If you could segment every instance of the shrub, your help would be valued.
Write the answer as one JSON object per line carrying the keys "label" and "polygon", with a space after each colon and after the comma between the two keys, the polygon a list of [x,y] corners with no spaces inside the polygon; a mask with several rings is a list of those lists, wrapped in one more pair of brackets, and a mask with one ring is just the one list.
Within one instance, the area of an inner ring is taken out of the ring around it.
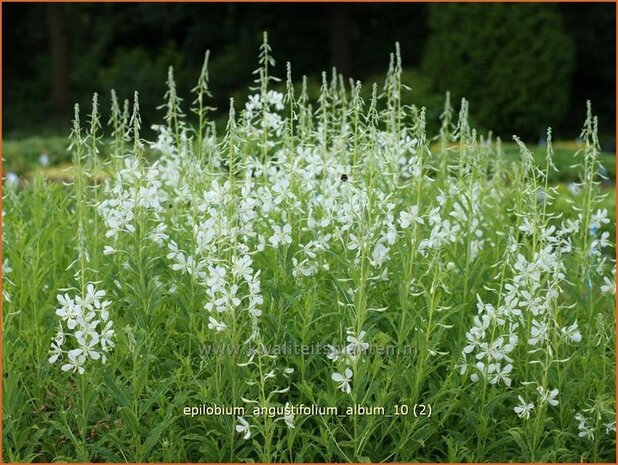
{"label": "shrub", "polygon": [[440,91],[450,89],[455,97],[467,97],[479,124],[505,135],[517,134],[538,137],[550,123],[556,125],[565,114],[567,107],[574,52],[571,40],[564,32],[561,17],[552,5],[460,4],[435,4],[430,7],[429,18],[430,35],[422,67],[434,80]]}

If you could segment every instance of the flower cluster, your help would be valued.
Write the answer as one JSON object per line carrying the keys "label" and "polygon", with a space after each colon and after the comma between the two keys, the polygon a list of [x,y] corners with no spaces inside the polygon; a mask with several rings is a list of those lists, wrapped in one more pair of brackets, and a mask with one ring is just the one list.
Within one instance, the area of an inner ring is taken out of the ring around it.
{"label": "flower cluster", "polygon": [[261,128],[280,136],[283,128],[283,120],[278,112],[284,109],[283,101],[284,97],[281,93],[270,89],[263,97],[259,94],[250,95],[245,105],[244,113],[245,122],[247,130],[257,135],[257,132],[249,130],[255,127],[251,122],[256,118],[262,119],[260,124]]}
{"label": "flower cluster", "polygon": [[135,218],[137,209],[153,213],[154,217],[158,219],[163,210],[162,204],[167,200],[168,195],[162,188],[162,183],[159,177],[160,173],[156,164],[151,166],[147,170],[143,170],[139,161],[135,159],[126,159],[124,168],[117,172],[112,182],[108,181],[106,185],[107,197],[98,206],[99,213],[102,217],[107,228],[106,237],[111,238],[117,237],[120,232],[134,233],[136,229]]}
{"label": "flower cluster", "polygon": [[[546,350],[552,331],[565,341],[572,343],[580,342],[582,337],[576,321],[561,327],[553,316],[555,305],[561,291],[561,285],[565,280],[564,267],[562,256],[569,243],[568,232],[573,232],[563,225],[559,231],[553,226],[539,227],[539,249],[533,253],[530,260],[518,251],[519,246],[511,232],[503,267],[503,274],[509,269],[513,276],[499,291],[500,298],[498,307],[483,302],[478,295],[478,314],[474,319],[474,325],[466,334],[468,343],[463,350],[464,361],[469,354],[475,353],[476,363],[476,371],[472,373],[471,379],[476,382],[481,374],[493,384],[503,381],[506,386],[511,386],[510,374],[513,369],[509,355],[516,347],[520,339],[521,330],[528,331],[525,341],[533,348],[531,353],[538,349]],[[534,234],[535,228],[529,218],[524,218],[519,230],[528,235]],[[462,365],[462,373],[467,372],[467,362]]]}
{"label": "flower cluster", "polygon": [[[66,363],[61,367],[62,371],[69,371],[83,374],[88,360],[100,360],[104,364],[107,359],[107,354],[115,347],[113,323],[110,319],[109,308],[111,302],[103,299],[107,293],[103,290],[98,290],[93,283],[88,283],[85,292],[81,295],[72,296],[67,293],[58,295],[57,299],[60,305],[56,310],[56,315],[60,318],[61,322],[51,345],[49,361],[52,364],[63,358]],[[68,344],[73,348],[66,348],[69,336],[73,342]]]}

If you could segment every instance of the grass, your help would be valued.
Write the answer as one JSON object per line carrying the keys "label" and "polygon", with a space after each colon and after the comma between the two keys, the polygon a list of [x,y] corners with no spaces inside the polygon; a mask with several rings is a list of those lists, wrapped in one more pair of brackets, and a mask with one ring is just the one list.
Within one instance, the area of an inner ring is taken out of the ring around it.
{"label": "grass", "polygon": [[[209,123],[207,63],[191,100],[200,124],[189,128],[170,71],[164,121],[153,144],[142,141],[137,93],[131,116],[112,111],[111,137],[103,137],[96,97],[88,117],[76,115],[71,136],[72,171],[64,183],[49,181],[60,173],[33,172],[25,185],[3,185],[3,459],[8,462],[241,462],[425,462],[615,462],[615,235],[615,188],[601,186],[597,171],[600,154],[593,115],[586,116],[580,152],[567,162],[568,147],[547,146],[545,155],[518,142],[518,156],[492,142],[481,142],[468,123],[465,100],[458,119],[447,102],[436,144],[425,129],[424,109],[401,105],[401,65],[395,53],[382,92],[374,88],[372,101],[362,102],[359,85],[349,89],[324,79],[320,97],[311,108],[305,92],[295,93],[289,70],[286,95],[270,92],[274,64],[266,40],[261,48],[256,94],[241,109],[232,101],[226,132],[215,136]],[[568,175],[582,181],[577,194],[551,172],[546,159],[580,166]]]}

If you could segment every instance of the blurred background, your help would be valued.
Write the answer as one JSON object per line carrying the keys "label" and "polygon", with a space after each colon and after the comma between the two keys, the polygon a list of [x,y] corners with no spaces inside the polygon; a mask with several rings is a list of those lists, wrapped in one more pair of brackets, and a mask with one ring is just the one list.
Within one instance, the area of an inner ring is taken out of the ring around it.
{"label": "blurred background", "polygon": [[286,62],[290,60],[295,81],[307,74],[312,95],[317,97],[322,71],[335,66],[344,76],[362,80],[368,97],[372,82],[382,83],[395,42],[400,41],[406,82],[413,90],[405,95],[406,102],[427,106],[430,128],[436,128],[446,89],[457,99],[465,96],[470,102],[471,117],[476,126],[509,139],[515,133],[536,144],[549,126],[553,127],[556,139],[575,140],[585,117],[585,101],[590,99],[599,118],[603,149],[615,151],[615,3],[518,4],[326,3],[305,4],[163,3],[35,4],[3,4],[3,140],[25,142],[20,150],[48,151],[67,136],[75,101],[88,113],[92,94],[98,91],[106,118],[110,91],[113,87],[122,99],[131,97],[134,90],[140,91],[140,105],[145,128],[161,120],[163,113],[155,108],[163,102],[168,65],[174,65],[177,86],[186,106],[191,99],[190,90],[196,83],[206,49],[211,49],[210,74],[216,117],[224,122],[230,96],[242,105],[254,78],[250,71],[258,67],[258,51],[263,31],[267,31],[277,64],[273,74],[284,79]]}

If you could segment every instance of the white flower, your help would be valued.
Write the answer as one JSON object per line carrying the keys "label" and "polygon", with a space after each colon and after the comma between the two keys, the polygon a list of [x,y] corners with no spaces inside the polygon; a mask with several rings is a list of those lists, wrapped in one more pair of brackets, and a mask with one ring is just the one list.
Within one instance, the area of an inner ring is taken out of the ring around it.
{"label": "white flower", "polygon": [[[55,311],[61,320],[59,329],[51,345],[49,363],[55,363],[63,354],[62,346],[66,339],[62,322],[66,323],[66,327],[75,332],[66,334],[74,341],[73,349],[68,350],[68,359],[61,369],[62,371],[84,373],[86,360],[98,360],[106,364],[106,353],[113,349],[115,332],[113,328],[113,322],[109,320],[109,307],[112,302],[100,300],[107,294],[104,290],[98,289],[90,281],[86,286],[84,298],[79,295],[72,297],[67,293],[58,295],[57,300],[62,306]],[[104,323],[105,327],[101,328]]]}
{"label": "white flower", "polygon": [[228,180],[221,187],[217,181],[218,180],[213,179],[211,183],[211,191],[204,191],[203,196],[205,204],[200,206],[200,210],[204,211],[208,210],[208,206],[213,205],[218,205],[225,204],[227,195],[230,188],[230,184]]}
{"label": "white flower", "polygon": [[509,378],[511,372],[513,368],[512,364],[508,364],[503,368],[501,368],[500,364],[494,364],[491,370],[492,374],[489,379],[490,384],[497,384],[502,380],[506,386],[510,387],[512,382],[510,376]]}
{"label": "white flower", "polygon": [[600,288],[601,292],[615,295],[616,293],[616,284],[615,280],[610,279],[608,276],[604,276],[603,279],[603,284]]}
{"label": "white flower", "polygon": [[592,215],[590,222],[590,229],[599,229],[602,224],[608,224],[610,220],[609,220],[608,216],[608,212],[607,208],[602,210],[597,210],[597,212]]}
{"label": "white flower", "polygon": [[503,347],[504,340],[501,336],[490,344],[484,342],[480,344],[480,349],[476,356],[477,360],[481,360],[486,357],[487,357],[489,361],[498,361],[504,359],[511,361],[506,355],[510,347]]}
{"label": "white flower", "polygon": [[372,255],[372,264],[378,268],[386,261],[388,253],[390,249],[383,244],[382,242],[378,242],[374,248]]}
{"label": "white flower", "polygon": [[461,223],[463,223],[467,221],[468,217],[462,206],[461,206],[459,202],[455,202],[453,206],[453,211],[451,211],[449,215],[451,216]]}
{"label": "white flower", "polygon": [[348,250],[356,250],[360,248],[361,244],[359,239],[354,234],[350,234],[349,239],[350,241],[346,246]]}
{"label": "white flower", "polygon": [[579,194],[580,190],[580,189],[579,185],[573,182],[569,182],[567,185],[567,188],[571,195],[576,196]]}
{"label": "white flower", "polygon": [[454,224],[452,225],[450,221],[445,219],[438,225],[432,230],[432,234],[435,238],[438,244],[443,244],[444,241],[453,242],[453,243],[457,241],[457,234],[460,232],[461,228],[459,224]]}
{"label": "white flower", "polygon": [[527,217],[525,217],[522,225],[520,225],[518,229],[523,232],[527,234],[532,234],[534,231],[534,226]]}
{"label": "white flower", "polygon": [[83,365],[86,359],[82,352],[82,349],[73,349],[68,352],[68,363],[62,366],[61,370],[66,372],[67,371],[78,372],[80,375],[84,373],[85,369],[84,369]]}
{"label": "white flower", "polygon": [[329,344],[326,346],[329,350],[330,351],[326,354],[327,358],[333,361],[337,361],[339,358],[340,354],[338,350],[335,346]]}
{"label": "white flower", "polygon": [[579,412],[575,414],[575,418],[579,423],[581,425],[585,424],[587,421],[587,419]]}
{"label": "white flower", "polygon": [[217,321],[216,319],[211,316],[209,316],[209,321],[208,328],[212,330],[213,329],[217,331],[217,332],[221,332],[227,328],[227,326],[225,323]]}
{"label": "white flower", "polygon": [[455,367],[461,375],[464,375],[467,371],[469,367],[469,366],[465,357],[461,358],[457,365]]}
{"label": "white flower", "polygon": [[535,346],[539,344],[539,342],[544,342],[548,337],[548,322],[540,322],[535,319],[534,318],[532,322],[533,326],[531,329],[531,336],[528,340],[528,344]]}
{"label": "white flower", "polygon": [[346,355],[353,359],[357,358],[362,352],[368,349],[369,344],[363,341],[366,331],[361,331],[357,336],[351,331],[353,330],[348,330],[347,333],[348,335],[346,339],[349,343],[346,347],[345,350]]}
{"label": "white flower", "polygon": [[528,291],[524,289],[520,291],[521,295],[521,299],[519,302],[520,307],[523,309],[527,309],[535,316],[542,312],[542,301],[539,297],[535,296]]}
{"label": "white flower", "polygon": [[77,330],[75,331],[74,336],[80,344],[82,344],[80,341],[86,338],[98,338],[99,336],[97,329],[97,325],[99,324],[99,320],[94,320],[95,312],[90,312],[87,316],[87,318],[84,318],[83,315],[79,317]]}
{"label": "white flower", "polygon": [[317,265],[308,261],[309,260],[305,259],[300,262],[294,257],[292,259],[293,270],[292,268],[292,276],[297,277],[301,276],[308,277],[314,275],[317,271]]}
{"label": "white flower", "polygon": [[65,338],[63,330],[62,325],[60,324],[56,334],[53,339],[52,345],[50,351],[50,356],[48,360],[50,364],[54,364],[63,353],[62,346],[64,342]]}
{"label": "white flower", "polygon": [[397,236],[397,231],[393,223],[392,222],[386,222],[387,230],[383,232],[379,240],[381,241],[385,241],[387,244],[392,245],[396,242]]}
{"label": "white flower", "polygon": [[582,336],[579,330],[577,320],[571,326],[565,327],[561,329],[562,336],[567,339],[568,339],[572,342],[577,343],[581,341]]}
{"label": "white flower", "polygon": [[556,399],[559,393],[559,389],[554,389],[550,391],[545,389],[541,385],[537,389],[540,398],[538,403],[542,404],[546,402],[553,406],[557,406],[560,402]]}
{"label": "white flower", "polygon": [[240,257],[234,256],[232,259],[232,266],[231,271],[234,277],[238,278],[242,276],[245,280],[250,279],[252,271],[251,264],[252,266],[252,258],[248,255],[243,255]]}
{"label": "white flower", "polygon": [[291,232],[291,224],[286,224],[282,227],[278,225],[273,225],[273,235],[269,238],[269,242],[271,243],[273,247],[279,247],[280,244],[285,244],[289,245],[292,241]]}
{"label": "white flower", "polygon": [[519,395],[518,397],[520,404],[514,407],[515,413],[521,418],[525,419],[529,419],[531,411],[535,408],[533,403],[528,403],[524,400],[522,396]]}
{"label": "white flower", "polygon": [[168,226],[164,223],[159,223],[154,230],[150,231],[148,235],[148,238],[157,244],[162,245],[169,237],[165,232]]}
{"label": "white flower", "polygon": [[245,109],[246,109],[248,115],[252,115],[253,110],[257,110],[261,109],[262,105],[261,100],[261,96],[258,94],[254,94],[256,95],[252,95],[248,96],[248,100],[245,105]]}
{"label": "white flower", "polygon": [[601,237],[597,239],[593,240],[590,246],[590,253],[598,256],[601,254],[601,250],[610,246],[609,237],[609,232],[605,231],[601,233]]}
{"label": "white flower", "polygon": [[[295,429],[294,419],[295,417],[291,412],[288,414],[283,416],[282,418],[286,425],[289,429]],[[289,404],[290,403],[286,402],[285,406],[287,410],[289,406]]]}
{"label": "white flower", "polygon": [[59,294],[57,297],[58,302],[61,304],[61,307],[56,310],[56,315],[66,322],[69,329],[74,329],[77,323],[76,321],[77,317],[81,314],[81,308],[75,304],[75,302],[66,292],[64,295]]}
{"label": "white flower", "polygon": [[353,375],[352,369],[346,368],[343,374],[336,372],[331,375],[332,380],[339,383],[339,389],[346,393],[351,393],[351,388],[350,381]]}
{"label": "white flower", "polygon": [[206,281],[207,286],[208,286],[214,291],[218,291],[224,288],[225,284],[226,269],[221,266],[210,266],[209,269],[210,274]]}
{"label": "white flower", "polygon": [[175,263],[172,264],[171,267],[174,271],[181,271],[184,273],[192,274],[195,267],[194,258],[190,255],[186,257],[183,252],[178,252],[175,257]]}
{"label": "white flower", "polygon": [[133,211],[135,204],[133,192],[123,190],[120,187],[120,191],[114,193],[118,196],[103,201],[99,204],[98,209],[104,220],[105,224],[108,229],[105,235],[107,237],[114,237],[121,231],[125,231],[131,233],[135,232],[135,228],[131,223],[134,217]]}
{"label": "white flower", "polygon": [[77,341],[79,345],[79,349],[85,358],[89,358],[95,360],[100,359],[101,355],[96,349],[99,342],[99,337],[96,332],[95,335],[91,335],[87,338],[81,337],[77,337]]}
{"label": "white flower", "polygon": [[485,376],[490,373],[490,368],[494,369],[493,368],[493,366],[486,366],[483,362],[479,361],[475,364],[475,368],[479,371],[476,373],[472,373],[470,377],[471,381],[475,383],[479,381],[480,380],[479,373]]}
{"label": "white flower", "polygon": [[115,334],[115,330],[113,328],[113,321],[108,321],[106,325],[102,330],[100,336],[100,340],[99,340],[101,347],[104,351],[108,351],[115,346],[115,342],[114,342],[113,338]]}
{"label": "white flower", "polygon": [[99,310],[102,321],[107,322],[109,318],[109,313],[108,308],[111,304],[111,301],[105,301],[101,302]]}
{"label": "white flower", "polygon": [[603,424],[606,430],[606,434],[609,434],[616,433],[616,421],[614,421]]}
{"label": "white flower", "polygon": [[483,338],[486,332],[480,328],[476,326],[470,329],[470,331],[466,332],[466,338],[468,342],[468,345],[464,347],[463,352],[464,354],[468,354],[472,352],[475,348],[480,346],[483,342]]}
{"label": "white flower", "polygon": [[20,182],[20,178],[17,174],[12,172],[8,172],[6,176],[6,181],[7,185],[13,186],[17,186]]}
{"label": "white flower", "polygon": [[237,418],[239,422],[235,427],[236,431],[239,433],[243,434],[243,438],[246,440],[250,438],[251,437],[251,433],[250,429],[251,427],[247,421],[243,418],[243,417],[239,416]]}
{"label": "white flower", "polygon": [[2,264],[2,272],[3,276],[4,276],[12,272],[13,270],[10,265],[8,258],[5,258]]}
{"label": "white flower", "polygon": [[216,299],[214,303],[220,313],[226,310],[228,305],[230,304],[235,307],[239,306],[241,302],[239,298],[236,296],[238,289],[238,285],[234,284],[228,288],[224,288],[219,291],[220,295],[220,299]]}
{"label": "white flower", "polygon": [[90,308],[100,308],[101,302],[100,304],[100,299],[104,297],[107,293],[103,290],[97,290],[93,283],[87,283],[87,290],[86,295],[83,301],[84,305]]}
{"label": "white flower", "polygon": [[280,111],[284,109],[284,102],[283,104],[284,95],[280,92],[278,92],[273,90],[269,90],[266,96],[267,102],[277,110]]}
{"label": "white flower", "polygon": [[49,166],[50,162],[49,155],[45,152],[44,152],[40,154],[39,161],[42,167],[46,167]]}
{"label": "white flower", "polygon": [[595,429],[586,422],[588,421],[582,414],[578,413],[575,416],[576,420],[579,422],[578,427],[579,432],[577,436],[591,440],[594,440]]}

